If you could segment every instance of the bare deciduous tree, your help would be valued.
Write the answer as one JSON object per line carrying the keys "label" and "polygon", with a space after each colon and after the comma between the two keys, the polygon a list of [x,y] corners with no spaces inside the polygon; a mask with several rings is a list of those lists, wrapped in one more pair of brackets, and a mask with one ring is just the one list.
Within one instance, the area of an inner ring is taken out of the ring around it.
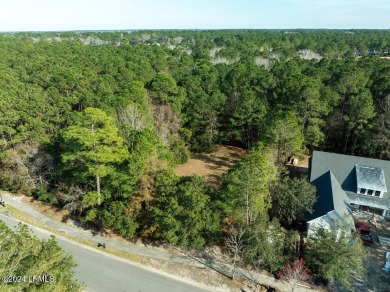
{"label": "bare deciduous tree", "polygon": [[217,116],[215,115],[211,115],[213,116],[210,116],[208,125],[206,127],[206,131],[205,131],[209,145],[210,145],[214,144],[215,140],[218,135],[218,125]]}
{"label": "bare deciduous tree", "polygon": [[129,146],[133,147],[134,142],[136,133],[148,127],[148,121],[143,113],[138,109],[136,105],[130,104],[125,108],[117,108],[116,120],[119,127],[121,131],[125,133],[124,135],[125,140]]}
{"label": "bare deciduous tree", "polygon": [[163,143],[164,145],[169,146],[170,144],[170,136],[176,137],[180,136],[178,135],[181,124],[180,119],[178,115],[170,104],[153,104],[151,113],[153,117],[154,121],[155,131],[157,135]]}
{"label": "bare deciduous tree", "polygon": [[281,278],[289,282],[291,289],[292,292],[294,292],[295,288],[299,282],[308,280],[310,278],[310,274],[308,269],[304,266],[304,259],[300,258],[301,259],[296,259],[293,264],[287,263],[286,264],[281,273]]}
{"label": "bare deciduous tree", "polygon": [[39,148],[38,144],[26,142],[25,143],[19,144],[12,148],[6,151],[4,156],[1,160],[1,165],[2,169],[1,178],[6,185],[8,184],[17,191],[24,192],[28,194],[40,186],[47,187],[54,176],[54,168],[52,156]]}
{"label": "bare deciduous tree", "polygon": [[70,186],[69,185],[61,184],[58,188],[56,192],[56,196],[59,202],[60,202],[65,205],[62,207],[72,213],[77,213],[81,214],[83,212],[84,208],[83,197],[88,191],[83,189],[81,186],[75,185],[74,184]]}
{"label": "bare deciduous tree", "polygon": [[231,225],[229,229],[229,233],[225,239],[225,245],[226,249],[232,258],[232,279],[234,279],[236,270],[236,265],[239,260],[244,247],[244,236],[246,232],[246,229],[241,227],[237,228],[236,226],[232,225]]}
{"label": "bare deciduous tree", "polygon": [[118,108],[117,111],[117,118],[118,124],[122,125],[123,124],[128,125],[133,129],[137,131],[139,131],[143,129],[147,126],[147,122],[144,115],[137,109],[136,105],[130,104],[125,108]]}

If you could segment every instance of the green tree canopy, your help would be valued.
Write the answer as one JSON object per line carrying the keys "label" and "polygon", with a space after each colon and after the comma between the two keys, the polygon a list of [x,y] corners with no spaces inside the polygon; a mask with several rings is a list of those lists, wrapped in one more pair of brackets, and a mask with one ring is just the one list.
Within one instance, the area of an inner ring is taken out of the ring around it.
{"label": "green tree canopy", "polygon": [[290,111],[281,114],[276,117],[272,125],[269,130],[268,139],[272,145],[277,149],[277,155],[276,162],[278,165],[282,165],[286,163],[289,156],[294,155],[300,156],[303,152],[304,140],[304,136],[301,129],[300,124],[300,120],[294,112]]}
{"label": "green tree canopy", "polygon": [[174,78],[169,74],[167,73],[160,73],[152,80],[151,87],[152,93],[152,97],[160,99],[163,102],[172,102],[174,98],[174,96],[178,94],[179,93],[179,89]]}
{"label": "green tree canopy", "polygon": [[3,276],[10,275],[31,276],[49,275],[53,277],[53,281],[42,283],[29,281],[25,281],[18,283],[7,283],[4,281],[0,281],[0,291],[81,291],[81,285],[75,280],[73,269],[76,265],[72,257],[65,252],[58,244],[53,235],[48,239],[41,240],[34,236],[29,228],[25,225],[19,224],[15,231],[7,227],[4,222],[0,221],[0,274]]}
{"label": "green tree canopy", "polygon": [[243,224],[249,225],[253,224],[260,215],[266,213],[271,206],[271,201],[270,197],[269,184],[275,179],[276,171],[271,159],[270,150],[262,144],[258,144],[230,170],[226,176],[224,186],[221,192],[221,203],[226,215]]}
{"label": "green tree canopy", "polygon": [[249,236],[243,252],[245,261],[257,267],[269,269],[272,272],[276,271],[282,268],[284,264],[292,254],[292,258],[295,254],[294,248],[292,248],[299,237],[295,231],[288,231],[281,227],[277,219],[275,219],[270,222],[267,216],[260,219],[253,225],[250,227]]}
{"label": "green tree canopy", "polygon": [[300,219],[304,219],[303,214],[313,211],[313,206],[316,201],[316,192],[315,187],[308,182],[306,178],[296,179],[298,178],[291,179],[287,177],[281,177],[278,181],[273,184],[271,189],[272,207],[271,214],[280,220],[280,222],[288,225],[300,217]]}
{"label": "green tree canopy", "polygon": [[94,177],[96,180],[96,192],[90,192],[85,198],[85,204],[88,206],[100,205],[101,201],[100,186],[100,179],[105,177],[114,172],[116,164],[123,162],[128,156],[128,150],[124,147],[122,138],[119,134],[113,118],[101,110],[94,108],[88,108],[84,110],[80,119],[76,124],[66,128],[60,133],[61,149],[61,158],[65,169],[72,171],[73,175],[79,178],[85,183],[91,183],[89,178]]}
{"label": "green tree canopy", "polygon": [[159,73],[151,82],[151,96],[161,103],[171,103],[176,112],[180,113],[182,108],[185,103],[185,91],[176,84],[176,80],[168,73]]}
{"label": "green tree canopy", "polygon": [[[180,245],[186,247],[193,247],[198,248],[202,246],[206,243],[206,239],[214,238],[215,234],[219,231],[220,224],[218,214],[213,211],[209,195],[207,193],[207,188],[204,179],[196,176],[192,177],[184,177],[179,180],[168,173],[164,171],[157,176],[157,194],[155,205],[151,208],[150,213],[152,224],[150,228],[153,232],[155,238],[166,240],[171,243]],[[161,184],[164,180],[168,183]]]}
{"label": "green tree canopy", "polygon": [[365,272],[365,261],[367,257],[367,254],[362,244],[361,240],[357,234],[351,234],[351,232],[348,228],[340,227],[342,228],[336,227],[326,230],[319,228],[313,238],[309,239],[305,248],[305,257],[307,260],[307,265],[313,271],[328,280],[338,280],[346,289],[351,290],[354,277],[362,276]]}

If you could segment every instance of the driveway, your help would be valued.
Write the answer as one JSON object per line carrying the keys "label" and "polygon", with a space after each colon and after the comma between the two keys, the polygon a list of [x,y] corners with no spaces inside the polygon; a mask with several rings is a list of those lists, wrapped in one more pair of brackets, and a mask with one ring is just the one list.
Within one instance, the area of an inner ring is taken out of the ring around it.
{"label": "driveway", "polygon": [[366,266],[367,268],[367,275],[362,279],[355,279],[353,291],[370,292],[386,292],[390,291],[390,273],[387,273],[382,270],[385,264],[385,252],[390,250],[390,245],[379,244],[378,236],[390,237],[390,222],[383,219],[382,217],[365,212],[354,212],[353,217],[357,220],[365,223],[370,227],[371,233],[373,236],[373,243],[369,245],[364,245],[369,255]]}

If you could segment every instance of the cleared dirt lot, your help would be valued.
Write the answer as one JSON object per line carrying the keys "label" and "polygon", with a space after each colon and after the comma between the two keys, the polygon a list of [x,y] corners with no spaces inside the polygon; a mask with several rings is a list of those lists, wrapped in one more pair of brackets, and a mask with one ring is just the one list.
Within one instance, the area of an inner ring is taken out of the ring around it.
{"label": "cleared dirt lot", "polygon": [[175,171],[177,175],[182,176],[199,175],[205,177],[210,186],[218,188],[222,185],[222,178],[223,174],[227,172],[246,152],[244,149],[238,147],[218,145],[216,151],[212,152],[208,154],[191,154],[190,160],[186,163],[179,166]]}

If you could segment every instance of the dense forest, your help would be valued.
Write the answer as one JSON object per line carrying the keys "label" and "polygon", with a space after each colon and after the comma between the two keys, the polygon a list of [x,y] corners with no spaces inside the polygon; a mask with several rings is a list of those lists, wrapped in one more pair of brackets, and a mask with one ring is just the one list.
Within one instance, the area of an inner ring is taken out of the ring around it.
{"label": "dense forest", "polygon": [[[280,269],[286,261],[302,256],[297,227],[303,213],[312,211],[316,190],[303,178],[290,178],[284,166],[291,155],[299,157],[315,149],[390,160],[390,30],[368,30],[228,30],[224,31],[170,31],[17,33],[0,35],[0,187],[11,191],[24,193],[65,208],[83,220],[111,230],[126,238],[139,236],[191,248],[200,248],[206,244],[223,243],[227,249],[236,243],[234,260],[239,252],[244,262],[274,271]],[[210,152],[219,144],[234,145],[248,149],[247,153],[226,175],[221,189],[210,188],[204,179],[197,176],[177,177],[173,169],[189,159],[190,152]],[[353,254],[345,253],[345,262],[334,260],[339,269],[332,269],[333,274],[321,275],[327,279],[338,278],[347,288],[350,274],[339,271],[349,269],[353,273],[359,259]],[[319,260],[311,263],[312,271],[320,273],[324,270]],[[314,259],[313,248],[306,248],[310,259]],[[325,233],[324,242],[333,240]],[[339,244],[349,245],[347,239]]]}

